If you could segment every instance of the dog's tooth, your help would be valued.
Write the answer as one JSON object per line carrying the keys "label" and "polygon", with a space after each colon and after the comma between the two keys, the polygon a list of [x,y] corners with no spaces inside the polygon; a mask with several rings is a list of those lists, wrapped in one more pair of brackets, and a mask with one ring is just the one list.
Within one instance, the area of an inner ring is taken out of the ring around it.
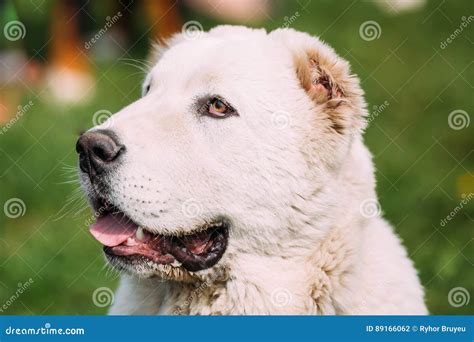
{"label": "dog's tooth", "polygon": [[175,267],[179,267],[183,264],[177,260],[174,260],[171,264],[171,266]]}
{"label": "dog's tooth", "polygon": [[135,235],[136,239],[141,241],[142,240],[145,238],[145,234],[142,227],[139,227],[137,230]]}

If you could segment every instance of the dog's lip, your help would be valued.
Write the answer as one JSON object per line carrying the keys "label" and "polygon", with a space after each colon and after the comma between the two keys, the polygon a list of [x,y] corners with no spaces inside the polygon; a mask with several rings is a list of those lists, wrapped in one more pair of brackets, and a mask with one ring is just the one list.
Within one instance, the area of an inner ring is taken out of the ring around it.
{"label": "dog's lip", "polygon": [[99,216],[96,223],[92,224],[90,228],[91,234],[104,245],[104,252],[115,257],[121,257],[140,256],[157,264],[171,264],[193,272],[209,268],[215,265],[221,258],[227,247],[229,222],[226,218],[218,217],[210,222],[194,229],[192,233],[181,235],[166,235],[156,234],[138,226],[122,212],[115,210],[111,212],[107,210]]}

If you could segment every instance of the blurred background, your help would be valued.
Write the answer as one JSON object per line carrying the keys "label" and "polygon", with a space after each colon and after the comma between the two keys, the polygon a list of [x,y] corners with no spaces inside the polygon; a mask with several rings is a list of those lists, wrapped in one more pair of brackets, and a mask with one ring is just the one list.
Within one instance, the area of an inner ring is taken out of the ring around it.
{"label": "blurred background", "polygon": [[77,184],[75,143],[79,133],[105,120],[112,114],[139,97],[141,84],[148,66],[147,59],[150,43],[181,31],[192,37],[222,22],[270,29],[289,27],[319,36],[351,63],[353,71],[360,76],[370,111],[365,139],[374,156],[380,203],[385,217],[395,226],[417,268],[426,291],[426,301],[431,314],[473,314],[474,290],[474,137],[473,108],[474,2],[470,0],[450,1],[403,0],[399,1],[332,1],[306,0],[284,1],[244,0],[118,1],[0,0],[0,314],[104,314],[112,300],[112,293],[117,284],[117,274],[105,267],[100,245],[87,233],[92,213],[82,198]]}

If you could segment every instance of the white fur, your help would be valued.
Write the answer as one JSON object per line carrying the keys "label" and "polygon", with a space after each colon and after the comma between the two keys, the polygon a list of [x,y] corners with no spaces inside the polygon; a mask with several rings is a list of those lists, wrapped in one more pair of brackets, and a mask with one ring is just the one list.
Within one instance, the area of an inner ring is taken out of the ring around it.
{"label": "white fur", "polygon": [[[347,63],[330,48],[316,38],[288,29],[271,32],[223,25],[191,41],[182,35],[173,38],[146,79],[151,88],[147,95],[122,110],[100,127],[114,130],[126,148],[124,162],[107,181],[112,189],[109,198],[138,224],[153,232],[174,234],[187,232],[218,214],[224,214],[232,220],[228,247],[221,261],[212,268],[194,273],[184,280],[168,276],[163,272],[123,275],[109,314],[427,314],[422,289],[413,265],[395,233],[382,217],[361,214],[361,204],[376,197],[371,155],[363,144],[361,134],[365,104],[357,79],[350,75]],[[322,64],[344,90],[346,101],[333,111],[343,119],[345,133],[337,133],[328,127],[332,117],[326,103],[315,102],[302,87],[295,70],[294,56],[309,48],[320,58]],[[197,116],[190,106],[195,97],[205,93],[221,95],[236,107],[240,116],[220,120]],[[189,202],[196,215],[187,215]]]}

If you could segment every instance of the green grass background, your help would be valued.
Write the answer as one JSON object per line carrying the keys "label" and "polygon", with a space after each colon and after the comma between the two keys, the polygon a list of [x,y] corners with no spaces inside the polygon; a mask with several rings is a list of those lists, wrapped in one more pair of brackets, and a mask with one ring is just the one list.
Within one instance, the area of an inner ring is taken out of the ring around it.
{"label": "green grass background", "polygon": [[[387,108],[373,120],[365,135],[365,141],[374,155],[380,200],[386,218],[395,226],[417,268],[426,292],[426,302],[432,314],[473,314],[474,297],[466,306],[454,307],[448,303],[448,291],[461,286],[474,296],[474,201],[469,202],[444,228],[439,222],[462,201],[462,194],[474,192],[473,172],[474,168],[474,122],[462,130],[452,130],[448,124],[448,114],[454,110],[463,109],[474,120],[473,99],[474,69],[473,64],[474,40],[472,23],[444,50],[439,45],[458,28],[463,16],[473,15],[474,3],[470,0],[429,2],[424,8],[404,14],[395,15],[381,11],[372,1],[302,1],[281,1],[263,24],[268,30],[281,26],[298,11],[297,19],[290,26],[319,36],[350,61],[354,72],[361,78],[369,108],[388,102]],[[92,127],[92,114],[101,109],[115,112],[139,96],[142,76],[124,62],[112,61],[96,64],[97,94],[88,105],[62,106],[53,103],[44,96],[40,87],[24,92],[21,104],[33,100],[34,106],[5,134],[0,136],[0,205],[12,197],[22,198],[26,205],[26,215],[16,219],[7,218],[0,210],[0,306],[17,291],[18,284],[33,279],[33,284],[2,314],[103,314],[108,309],[95,306],[91,300],[94,289],[104,286],[115,289],[118,275],[105,268],[99,245],[89,236],[85,222],[91,215],[89,208],[82,211],[71,205],[62,218],[58,213],[78,185],[62,183],[70,179],[68,168],[76,165],[75,143],[79,131]],[[45,26],[34,14],[20,12],[32,26],[44,29],[28,31],[27,42],[41,47],[44,43]],[[376,20],[381,28],[380,38],[366,42],[359,35],[359,25],[368,20]],[[149,38],[144,36],[126,58],[144,58]],[[188,11],[184,20],[199,20],[207,30],[217,22]],[[140,26],[137,38],[148,28]]]}

